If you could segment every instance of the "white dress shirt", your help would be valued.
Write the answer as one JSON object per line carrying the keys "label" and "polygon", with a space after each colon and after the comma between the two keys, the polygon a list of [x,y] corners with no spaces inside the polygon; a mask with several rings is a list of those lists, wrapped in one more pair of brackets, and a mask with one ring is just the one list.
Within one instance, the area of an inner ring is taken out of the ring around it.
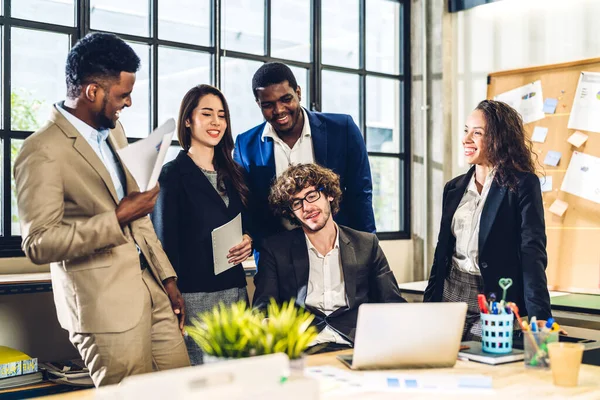
{"label": "white dress shirt", "polygon": [[481,275],[479,267],[479,236],[481,215],[495,174],[495,169],[488,173],[483,186],[481,194],[478,192],[475,181],[475,172],[473,175],[454,215],[451,226],[453,235],[456,237],[456,247],[452,259],[453,266],[464,272],[474,275]]}
{"label": "white dress shirt", "polygon": [[117,158],[106,141],[109,135],[109,129],[104,129],[99,131],[94,128],[67,111],[59,103],[54,106],[74,127],[89,144],[105,166],[111,177],[119,199],[120,201],[125,195],[126,182],[124,173]]}
{"label": "white dress shirt", "polygon": [[[334,248],[325,255],[320,254],[318,250],[314,247],[309,238],[305,235],[308,250],[309,260],[309,279],[305,304],[319,310],[328,316],[337,309],[347,306],[347,302],[343,276],[339,242],[339,229],[336,224],[337,233]],[[314,345],[320,343],[331,342],[343,344],[351,344],[336,331],[328,325],[327,325],[310,345]]]}
{"label": "white dress shirt", "polygon": [[305,110],[301,108],[304,118],[304,123],[301,135],[291,149],[278,135],[272,126],[267,122],[260,139],[264,142],[268,136],[274,141],[274,157],[276,172],[278,178],[289,166],[302,163],[314,163],[314,155],[310,124]]}

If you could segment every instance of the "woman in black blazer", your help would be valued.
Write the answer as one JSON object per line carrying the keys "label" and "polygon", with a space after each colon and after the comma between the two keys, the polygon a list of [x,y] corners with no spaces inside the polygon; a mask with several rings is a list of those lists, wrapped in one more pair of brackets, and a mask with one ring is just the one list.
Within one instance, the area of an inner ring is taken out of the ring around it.
{"label": "woman in black blazer", "polygon": [[443,209],[440,230],[429,281],[423,301],[463,301],[468,303],[467,318],[462,340],[476,340],[481,337],[477,294],[495,292],[500,300],[503,292],[498,283],[500,278],[511,278],[513,282],[507,293],[507,299],[516,303],[522,315],[536,316],[540,321],[551,317],[550,301],[545,270],[547,263],[545,226],[540,181],[536,175],[530,141],[526,138],[521,116],[512,108],[505,103],[489,100],[481,102],[467,119],[463,144],[466,161],[473,165],[467,173],[451,180],[445,186],[443,194]]}
{"label": "woman in black blazer", "polygon": [[[174,160],[164,165],[159,180],[161,189],[152,217],[156,232],[178,276],[178,284],[185,302],[187,323],[200,312],[208,311],[222,301],[228,304],[242,300],[248,301],[245,274],[241,263],[250,256],[252,248],[252,239],[245,233],[241,243],[229,250],[228,258],[235,266],[215,276],[211,235],[212,230],[228,222],[244,211],[248,201],[248,192],[242,171],[232,159],[233,142],[228,105],[222,93],[216,88],[209,85],[199,85],[189,90],[182,101],[178,121],[178,139],[183,149]],[[202,364],[202,351],[190,338],[185,338],[192,365]]]}

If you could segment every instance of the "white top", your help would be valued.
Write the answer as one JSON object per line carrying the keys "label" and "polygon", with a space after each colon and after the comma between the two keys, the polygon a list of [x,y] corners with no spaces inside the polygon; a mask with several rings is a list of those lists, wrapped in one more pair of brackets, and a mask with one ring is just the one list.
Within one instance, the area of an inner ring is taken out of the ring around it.
{"label": "white top", "polygon": [[[306,242],[308,247],[309,263],[309,279],[305,304],[321,311],[326,315],[329,315],[337,309],[347,306],[347,302],[342,268],[339,241],[339,229],[336,224],[337,233],[334,248],[325,255],[320,254],[318,250],[314,247],[309,238],[305,234]],[[344,344],[351,344],[341,336],[341,335],[328,325],[320,333],[311,345],[328,342],[332,342]]]}
{"label": "white top", "polygon": [[274,158],[277,178],[291,165],[303,163],[314,163],[314,155],[310,124],[308,120],[308,116],[305,110],[301,108],[304,118],[304,123],[301,135],[292,148],[289,147],[278,135],[272,126],[267,121],[260,140],[265,141],[268,136],[274,140]]}
{"label": "white top", "polygon": [[491,170],[485,180],[481,194],[478,193],[475,181],[475,175],[474,173],[453,217],[451,228],[453,234],[456,238],[456,247],[452,259],[453,266],[464,272],[474,275],[480,275],[479,262],[478,264],[480,220],[483,208],[492,183],[495,175],[495,170]]}
{"label": "white top", "polygon": [[59,103],[54,106],[73,126],[83,138],[87,141],[103,163],[110,175],[120,201],[125,195],[125,190],[126,182],[123,170],[119,165],[119,161],[106,141],[109,135],[109,129],[104,129],[99,131],[89,125],[64,109]]}

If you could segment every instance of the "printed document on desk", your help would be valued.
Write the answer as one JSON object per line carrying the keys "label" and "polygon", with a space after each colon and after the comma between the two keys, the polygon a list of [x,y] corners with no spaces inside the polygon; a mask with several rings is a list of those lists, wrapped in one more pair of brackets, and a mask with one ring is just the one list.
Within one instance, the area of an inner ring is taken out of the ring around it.
{"label": "printed document on desk", "polygon": [[596,132],[600,132],[600,73],[594,72],[581,72],[579,82],[576,91],[571,112],[569,117],[568,128]]}
{"label": "printed document on desk", "polygon": [[563,181],[562,183],[561,190],[600,204],[600,158],[589,155],[581,152],[575,151],[572,156]]}
{"label": "printed document on desk", "polygon": [[165,157],[170,145],[176,125],[174,119],[170,118],[164,123],[153,131],[147,138],[137,141],[124,148],[117,151],[123,162],[133,176],[142,192],[152,189],[156,185]]}
{"label": "printed document on desk", "polygon": [[213,230],[211,234],[212,238],[212,243],[214,267],[214,274],[217,275],[229,269],[235,265],[228,262],[227,256],[231,248],[242,242],[242,224],[241,213],[227,223]]}

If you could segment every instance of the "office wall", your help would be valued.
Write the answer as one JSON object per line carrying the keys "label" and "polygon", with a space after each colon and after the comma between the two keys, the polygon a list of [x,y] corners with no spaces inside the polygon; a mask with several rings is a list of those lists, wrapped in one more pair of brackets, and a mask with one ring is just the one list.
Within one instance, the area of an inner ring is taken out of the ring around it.
{"label": "office wall", "polygon": [[451,14],[453,26],[449,33],[453,45],[446,75],[454,89],[446,104],[452,109],[452,170],[454,175],[461,173],[467,168],[462,157],[461,138],[466,118],[479,101],[485,98],[487,89],[486,78],[488,73],[503,70],[556,63],[600,56],[600,36],[597,28],[600,15],[600,0],[504,0],[465,11]]}

